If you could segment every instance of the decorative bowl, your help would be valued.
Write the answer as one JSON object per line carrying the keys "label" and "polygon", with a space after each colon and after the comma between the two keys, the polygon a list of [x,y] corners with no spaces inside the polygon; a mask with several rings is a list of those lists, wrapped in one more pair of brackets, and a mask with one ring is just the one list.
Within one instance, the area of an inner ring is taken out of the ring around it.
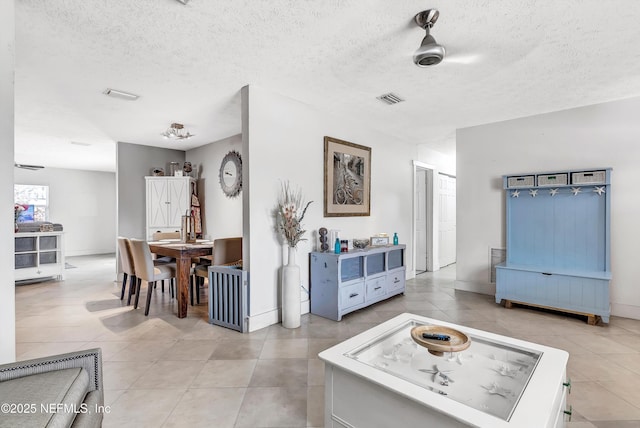
{"label": "decorative bowl", "polygon": [[366,248],[369,244],[369,239],[353,239],[353,247],[360,249],[362,249]]}
{"label": "decorative bowl", "polygon": [[[459,352],[465,350],[470,346],[471,342],[470,338],[462,332],[448,327],[435,325],[423,325],[412,328],[411,333],[411,338],[419,345],[427,348],[429,353],[436,356],[443,356],[445,352]],[[447,340],[432,338],[427,336],[446,336]]]}

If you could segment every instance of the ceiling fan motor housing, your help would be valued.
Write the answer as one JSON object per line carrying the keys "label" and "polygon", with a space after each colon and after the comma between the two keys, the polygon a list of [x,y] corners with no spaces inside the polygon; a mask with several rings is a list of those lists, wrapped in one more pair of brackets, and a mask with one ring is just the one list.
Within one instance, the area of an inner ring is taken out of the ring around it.
{"label": "ceiling fan motor housing", "polygon": [[442,61],[445,55],[445,50],[444,46],[438,44],[430,34],[430,30],[437,20],[439,16],[439,12],[435,9],[430,9],[418,13],[414,18],[415,23],[426,31],[426,34],[422,41],[421,45],[415,53],[413,59],[415,64],[421,67],[426,67],[438,64]]}

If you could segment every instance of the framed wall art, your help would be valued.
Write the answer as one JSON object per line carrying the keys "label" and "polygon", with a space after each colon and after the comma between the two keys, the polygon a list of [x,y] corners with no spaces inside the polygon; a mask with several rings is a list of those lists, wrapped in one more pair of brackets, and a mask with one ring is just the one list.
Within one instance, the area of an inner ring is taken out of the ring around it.
{"label": "framed wall art", "polygon": [[325,136],[324,141],[324,217],[349,216],[370,216],[371,175],[371,148]]}

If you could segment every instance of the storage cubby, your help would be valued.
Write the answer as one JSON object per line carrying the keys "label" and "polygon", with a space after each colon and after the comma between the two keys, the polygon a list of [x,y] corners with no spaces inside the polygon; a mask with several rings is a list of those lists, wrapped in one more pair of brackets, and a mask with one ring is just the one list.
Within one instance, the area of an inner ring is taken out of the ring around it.
{"label": "storage cubby", "polygon": [[[506,261],[496,267],[496,302],[519,303],[588,315],[590,324],[596,322],[596,317],[601,317],[604,322],[608,322],[610,314],[609,291],[610,273],[610,183],[611,169],[604,168],[595,170],[563,171],[535,174],[537,185],[514,189],[509,185],[511,176],[503,176],[506,201]],[[559,183],[555,185],[550,184],[554,179]],[[565,183],[570,176],[571,183]]]}
{"label": "storage cubby", "polygon": [[15,281],[46,279],[53,277],[60,279],[64,279],[64,273],[65,265],[63,247],[63,232],[41,232],[37,233],[15,233],[15,271],[14,275]]}

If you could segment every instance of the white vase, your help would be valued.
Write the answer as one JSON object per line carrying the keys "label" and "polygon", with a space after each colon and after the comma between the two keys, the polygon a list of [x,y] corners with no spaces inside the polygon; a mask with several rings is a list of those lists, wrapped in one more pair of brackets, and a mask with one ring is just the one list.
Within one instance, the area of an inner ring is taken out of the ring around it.
{"label": "white vase", "polygon": [[295,247],[288,247],[288,264],[283,266],[282,273],[282,325],[286,328],[296,328],[300,327],[301,321],[300,322],[301,314],[300,308],[301,306],[301,292],[300,269],[295,260]]}

